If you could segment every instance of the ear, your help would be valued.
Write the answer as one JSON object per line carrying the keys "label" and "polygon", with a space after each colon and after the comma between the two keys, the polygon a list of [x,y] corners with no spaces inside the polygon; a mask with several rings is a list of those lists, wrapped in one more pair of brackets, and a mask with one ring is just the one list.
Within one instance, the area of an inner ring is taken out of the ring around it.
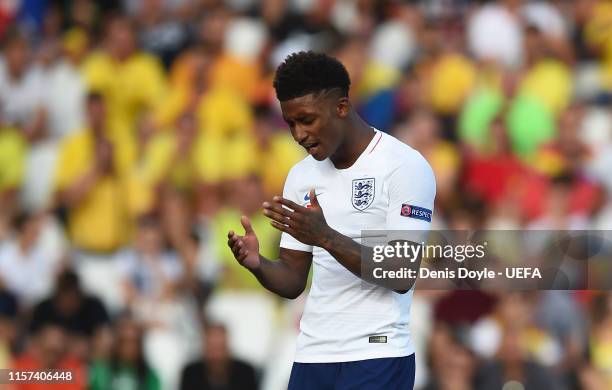
{"label": "ear", "polygon": [[340,97],[337,102],[336,109],[336,111],[338,116],[343,119],[347,117],[350,111],[350,102],[348,98],[346,97]]}

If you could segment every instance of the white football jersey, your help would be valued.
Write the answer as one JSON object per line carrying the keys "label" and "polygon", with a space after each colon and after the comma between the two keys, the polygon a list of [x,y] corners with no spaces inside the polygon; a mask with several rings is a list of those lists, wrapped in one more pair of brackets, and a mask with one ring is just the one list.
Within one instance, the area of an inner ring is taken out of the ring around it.
{"label": "white football jersey", "polygon": [[[284,190],[284,197],[304,206],[310,205],[309,192],[314,187],[328,226],[360,243],[362,230],[413,230],[426,231],[430,227],[435,195],[435,180],[431,167],[420,153],[390,135],[376,131],[372,141],[353,165],[346,169],[336,169],[330,160],[318,161],[309,156],[294,166],[288,175]],[[401,295],[389,289],[368,284],[354,275],[323,249],[303,244],[288,234],[283,232],[280,245],[284,248],[313,253],[313,279],[301,321],[295,361],[306,363],[342,362],[376,358],[408,356],[414,352],[409,329],[409,315],[413,290]]]}

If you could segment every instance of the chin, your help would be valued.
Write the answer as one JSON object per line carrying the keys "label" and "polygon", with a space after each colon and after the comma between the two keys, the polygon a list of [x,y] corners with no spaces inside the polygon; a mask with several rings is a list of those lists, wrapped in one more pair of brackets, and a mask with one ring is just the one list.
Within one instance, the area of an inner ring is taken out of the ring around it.
{"label": "chin", "polygon": [[320,161],[321,161],[325,160],[328,156],[320,154],[312,154],[312,156],[315,160]]}
{"label": "chin", "polygon": [[325,151],[317,150],[313,153],[310,153],[313,158],[318,161],[322,161],[329,157],[329,156]]}

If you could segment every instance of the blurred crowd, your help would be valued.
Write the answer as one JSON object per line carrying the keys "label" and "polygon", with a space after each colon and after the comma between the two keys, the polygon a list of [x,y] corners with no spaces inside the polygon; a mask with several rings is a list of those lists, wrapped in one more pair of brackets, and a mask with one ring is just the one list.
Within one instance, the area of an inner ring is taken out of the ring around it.
{"label": "blurred crowd", "polygon": [[[265,256],[275,258],[280,237],[261,214],[260,203],[281,191],[287,171],[306,154],[287,132],[271,83],[274,70],[289,53],[302,50],[324,51],[342,60],[351,75],[351,103],[371,126],[390,133],[420,151],[434,167],[437,184],[434,229],[612,229],[612,0],[495,1],[443,0],[417,1],[377,0],[13,0],[0,3],[0,367],[71,369],[79,378],[65,389],[283,389],[287,384],[304,296],[289,302],[266,293],[226,248],[227,230],[240,230],[239,216],[249,215]],[[593,291],[554,291],[496,294],[474,291],[418,291],[414,298],[411,324],[417,349],[417,389],[612,389],[612,294]],[[19,385],[14,389],[38,389],[44,385]]]}

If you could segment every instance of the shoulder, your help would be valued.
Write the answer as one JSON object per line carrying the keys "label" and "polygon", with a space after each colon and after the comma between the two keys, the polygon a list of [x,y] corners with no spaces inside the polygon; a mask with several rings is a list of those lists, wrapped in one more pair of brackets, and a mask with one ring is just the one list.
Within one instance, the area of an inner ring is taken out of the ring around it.
{"label": "shoulder", "polygon": [[312,156],[308,155],[300,161],[295,164],[290,170],[287,176],[286,183],[292,183],[297,180],[302,180],[312,174],[317,168],[321,162],[315,160]]}
{"label": "shoulder", "polygon": [[384,159],[388,168],[391,173],[395,172],[399,170],[403,171],[407,171],[421,175],[433,176],[433,171],[430,165],[420,152],[391,135],[383,133],[379,152],[382,159]]}
{"label": "shoulder", "polygon": [[[102,313],[106,318],[106,308],[100,298],[93,295],[85,295],[83,302],[83,306],[84,311],[91,314],[95,313],[96,314]],[[97,317],[94,318],[98,319]]]}
{"label": "shoulder", "polygon": [[183,376],[188,375],[200,375],[201,373],[205,371],[206,367],[205,363],[201,360],[199,359],[189,363],[184,367],[183,372]]}
{"label": "shoulder", "polygon": [[237,375],[245,376],[250,374],[254,375],[255,373],[254,367],[250,364],[244,361],[238,359],[234,359],[232,363],[233,367],[232,367],[234,371],[235,371]]}
{"label": "shoulder", "polygon": [[34,317],[47,315],[54,312],[53,307],[53,301],[52,303],[53,298],[49,297],[41,301],[37,304],[34,307],[33,311],[33,315]]}

